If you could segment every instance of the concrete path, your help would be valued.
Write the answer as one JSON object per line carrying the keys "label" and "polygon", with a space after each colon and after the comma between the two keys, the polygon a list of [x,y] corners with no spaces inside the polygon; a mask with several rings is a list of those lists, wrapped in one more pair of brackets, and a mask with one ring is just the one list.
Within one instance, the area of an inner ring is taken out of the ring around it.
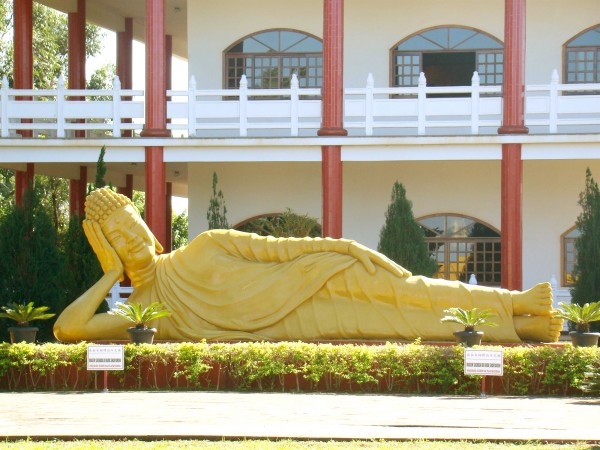
{"label": "concrete path", "polygon": [[380,439],[445,439],[528,440],[567,442],[578,441],[600,442],[600,399],[562,398],[423,396],[400,395],[286,394],[270,393],[177,392],[115,392],[102,393],[0,393],[0,438],[64,438],[125,437],[146,439],[163,438],[243,438]]}

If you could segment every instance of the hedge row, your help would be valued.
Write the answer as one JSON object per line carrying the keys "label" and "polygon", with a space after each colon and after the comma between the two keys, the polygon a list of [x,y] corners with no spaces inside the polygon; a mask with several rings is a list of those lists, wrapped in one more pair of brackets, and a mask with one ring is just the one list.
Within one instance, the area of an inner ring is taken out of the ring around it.
{"label": "hedge row", "polygon": [[[125,371],[109,371],[109,389],[251,390],[255,391],[356,392],[446,394],[479,394],[481,387],[481,377],[463,375],[464,347],[423,345],[417,341],[410,344],[360,345],[345,344],[341,345],[294,342],[268,343],[178,343],[134,346],[129,344],[125,346]],[[504,376],[487,378],[487,392],[506,395],[579,395],[584,375],[590,366],[600,369],[600,348],[575,348],[568,344],[563,347],[527,346],[504,348]],[[38,345],[1,343],[0,348],[0,390],[20,391],[37,390],[88,390],[101,389],[103,384],[101,373],[86,371],[87,342],[75,345],[49,344]]]}

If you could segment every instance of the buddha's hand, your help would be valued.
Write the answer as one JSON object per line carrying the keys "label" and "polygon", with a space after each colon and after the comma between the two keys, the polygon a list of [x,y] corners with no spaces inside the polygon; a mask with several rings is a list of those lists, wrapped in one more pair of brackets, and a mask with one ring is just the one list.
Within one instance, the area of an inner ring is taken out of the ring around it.
{"label": "buddha's hand", "polygon": [[100,263],[104,273],[114,272],[117,276],[120,282],[124,280],[124,267],[122,262],[118,255],[106,238],[100,226],[97,222],[89,220],[83,220],[83,228],[86,236]]}
{"label": "buddha's hand", "polygon": [[374,274],[376,270],[376,265],[386,270],[396,276],[402,278],[406,278],[412,276],[411,272],[405,269],[381,253],[374,251],[354,241],[352,241],[349,246],[348,250],[348,254],[358,260],[370,274]]}

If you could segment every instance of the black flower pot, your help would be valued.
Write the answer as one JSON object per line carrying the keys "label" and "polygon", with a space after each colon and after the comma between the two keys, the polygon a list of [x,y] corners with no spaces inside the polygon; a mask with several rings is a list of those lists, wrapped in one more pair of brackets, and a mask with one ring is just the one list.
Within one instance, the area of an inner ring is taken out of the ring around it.
{"label": "black flower pot", "polygon": [[126,329],[130,337],[130,342],[137,345],[145,343],[146,344],[152,344],[153,342],[154,336],[157,330],[156,328],[150,328],[142,329],[133,327]]}
{"label": "black flower pot", "polygon": [[572,331],[569,333],[573,346],[578,347],[594,347],[598,346],[598,342],[600,337],[600,333],[582,332]]}
{"label": "black flower pot", "polygon": [[467,347],[471,347],[476,345],[480,345],[481,343],[484,332],[480,331],[458,331],[453,333],[457,342]]}
{"label": "black flower pot", "polygon": [[31,343],[35,343],[37,333],[40,329],[37,327],[9,327],[8,330],[10,335],[11,343],[17,343],[22,342]]}

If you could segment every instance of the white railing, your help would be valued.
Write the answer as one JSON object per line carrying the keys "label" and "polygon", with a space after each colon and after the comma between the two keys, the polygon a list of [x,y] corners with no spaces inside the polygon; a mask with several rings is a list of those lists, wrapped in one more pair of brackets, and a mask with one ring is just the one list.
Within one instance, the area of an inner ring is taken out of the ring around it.
{"label": "white railing", "polygon": [[117,281],[110,290],[105,298],[105,302],[106,301],[110,310],[115,309],[117,301],[118,302],[124,303],[130,295],[131,295],[133,291],[133,287],[129,286],[121,286],[119,281]]}
{"label": "white railing", "polygon": [[246,75],[242,76],[239,89],[201,90],[196,89],[196,79],[191,77],[187,91],[168,91],[166,95],[177,98],[167,104],[167,115],[173,122],[167,126],[172,130],[186,130],[189,137],[199,137],[214,134],[215,131],[229,130],[242,137],[248,136],[250,130],[260,130],[262,135],[277,134],[276,130],[285,130],[287,136],[299,136],[301,130],[311,129],[315,130],[320,127],[321,115],[321,100],[303,98],[321,96],[321,90],[317,88],[300,88],[295,73],[292,77],[289,89],[248,89]]}
{"label": "white railing", "polygon": [[[112,90],[66,89],[63,76],[58,79],[56,89],[10,89],[8,81],[5,75],[0,92],[0,105],[1,137],[13,137],[19,129],[37,131],[37,135],[50,136],[61,138],[68,137],[68,132],[76,130],[109,132],[115,137],[120,137],[125,130],[138,130],[142,128],[142,123],[127,123],[131,119],[144,119],[144,100],[132,100],[128,98],[144,96],[144,92],[140,90],[122,90],[118,76],[114,80]],[[18,97],[30,98],[24,101]]]}
{"label": "white railing", "polygon": [[[501,86],[480,86],[478,75],[475,71],[470,86],[448,87],[429,87],[422,73],[418,86],[405,88],[377,88],[370,74],[364,88],[349,88],[345,90],[345,127],[354,136],[374,136],[454,134],[496,134],[502,119]],[[197,89],[195,78],[191,78],[188,90],[169,90],[167,108],[168,128],[190,137],[224,137],[315,136],[321,124],[321,89],[300,88],[295,74],[288,89],[249,89],[244,75],[241,80],[239,89],[223,89],[209,90]],[[120,138],[125,130],[141,130],[144,122],[143,90],[122,90],[117,77],[111,90],[66,90],[62,78],[58,83],[58,88],[51,90],[10,89],[5,77],[0,92],[0,137],[14,137],[19,130],[44,130],[43,134],[52,137],[71,137],[74,130],[94,131]],[[600,133],[600,84],[560,84],[555,70],[548,85],[526,86],[525,123],[533,133],[556,133],[561,132]]]}

